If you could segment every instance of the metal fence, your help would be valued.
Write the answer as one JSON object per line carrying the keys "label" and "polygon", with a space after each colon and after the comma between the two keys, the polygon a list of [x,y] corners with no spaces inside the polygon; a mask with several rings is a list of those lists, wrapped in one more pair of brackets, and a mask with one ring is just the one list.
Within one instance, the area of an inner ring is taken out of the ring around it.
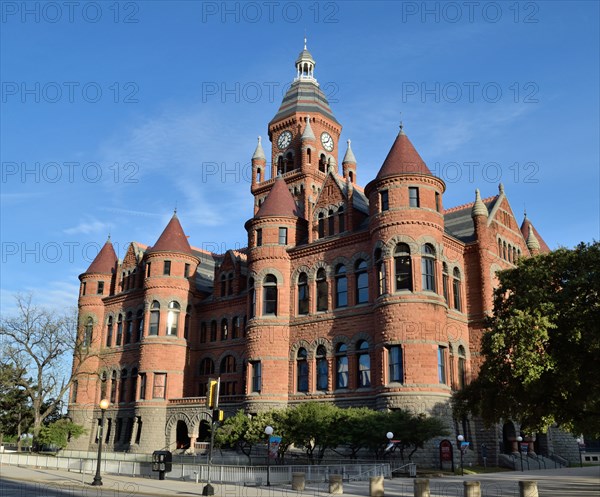
{"label": "metal fence", "polygon": [[[327,481],[330,475],[335,474],[342,475],[343,480],[367,480],[372,476],[391,477],[391,469],[388,463],[370,464],[307,465],[236,466],[224,465],[212,465],[210,469],[211,481],[221,483],[246,484],[261,484],[267,480],[267,470],[272,483],[289,484],[292,480],[292,473],[304,473],[307,482],[320,482]],[[40,468],[65,470],[84,474],[85,473],[93,474],[96,468],[96,460],[70,457],[59,457],[35,454],[11,453],[0,454],[0,464],[31,466]],[[107,460],[103,458],[101,466],[102,473],[109,474],[143,477],[155,476],[150,462],[140,461]],[[172,472],[167,474],[167,478],[194,481],[206,481],[208,477],[208,464],[180,464],[174,463]]]}

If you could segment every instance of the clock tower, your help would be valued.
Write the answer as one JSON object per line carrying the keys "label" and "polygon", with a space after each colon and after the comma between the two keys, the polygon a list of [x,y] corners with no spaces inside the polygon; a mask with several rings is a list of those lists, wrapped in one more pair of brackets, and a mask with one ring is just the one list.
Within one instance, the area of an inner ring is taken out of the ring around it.
{"label": "clock tower", "polygon": [[[316,199],[329,170],[338,171],[338,146],[342,127],[333,114],[326,97],[314,75],[315,61],[307,49],[305,40],[304,48],[295,62],[296,75],[282,102],[278,111],[268,126],[268,134],[271,145],[271,157],[270,178],[266,178],[266,158],[260,142],[253,158],[253,178],[251,190],[255,198],[254,212],[258,211],[272,187],[276,176],[280,173],[297,203],[301,214],[308,212],[308,203]],[[263,160],[256,160],[257,156]]]}

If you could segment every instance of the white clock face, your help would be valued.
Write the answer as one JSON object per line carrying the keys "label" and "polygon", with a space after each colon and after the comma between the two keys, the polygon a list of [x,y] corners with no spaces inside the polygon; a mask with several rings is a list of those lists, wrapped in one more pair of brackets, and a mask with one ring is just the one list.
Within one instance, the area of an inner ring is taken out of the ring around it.
{"label": "white clock face", "polygon": [[333,139],[329,133],[325,132],[324,131],[321,135],[321,141],[323,145],[323,146],[328,152],[332,151],[334,147],[334,143]]}
{"label": "white clock face", "polygon": [[292,140],[292,135],[290,131],[285,131],[279,135],[277,142],[279,149],[283,150],[287,148],[290,144]]}

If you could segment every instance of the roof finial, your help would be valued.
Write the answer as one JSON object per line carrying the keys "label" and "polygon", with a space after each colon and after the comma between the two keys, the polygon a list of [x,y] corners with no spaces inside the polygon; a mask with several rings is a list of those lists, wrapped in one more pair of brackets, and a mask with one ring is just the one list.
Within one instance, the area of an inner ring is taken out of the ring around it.
{"label": "roof finial", "polygon": [[503,183],[499,183],[499,192],[500,194],[504,194],[504,187]]}
{"label": "roof finial", "polygon": [[111,233],[109,232],[108,234],[107,243],[111,242]]}
{"label": "roof finial", "polygon": [[305,30],[304,43],[304,50],[307,50],[307,41],[306,32]]}
{"label": "roof finial", "polygon": [[175,216],[177,213],[177,201],[175,201],[174,214]]}
{"label": "roof finial", "polygon": [[476,199],[473,206],[471,210],[471,215],[473,218],[477,216],[483,216],[488,217],[488,210],[481,198],[479,189],[475,190]]}
{"label": "roof finial", "polygon": [[403,122],[401,116],[402,112],[400,112],[400,119],[401,117],[400,121],[399,130],[400,128],[399,134],[404,134],[403,129]]}

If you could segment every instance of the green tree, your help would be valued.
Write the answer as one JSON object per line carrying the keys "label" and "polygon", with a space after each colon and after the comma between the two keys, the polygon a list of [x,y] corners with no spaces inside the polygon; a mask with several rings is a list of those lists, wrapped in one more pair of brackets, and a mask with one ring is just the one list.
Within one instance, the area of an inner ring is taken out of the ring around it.
{"label": "green tree", "polygon": [[342,435],[340,427],[341,409],[329,403],[310,401],[289,409],[287,421],[289,434],[289,441],[299,448],[303,446],[310,461],[320,463],[327,449],[336,448],[342,441]]}
{"label": "green tree", "polygon": [[43,426],[40,430],[37,440],[38,443],[43,446],[54,446],[62,449],[67,446],[68,443],[71,438],[76,438],[86,432],[85,429],[80,425],[73,423],[69,418],[63,418]]}
{"label": "green tree", "polygon": [[550,253],[519,260],[516,268],[498,273],[499,285],[494,294],[494,314],[489,319],[482,340],[482,353],[484,361],[478,376],[468,387],[454,396],[455,408],[459,415],[470,412],[480,415],[489,425],[503,419],[515,419],[532,431],[545,432],[549,426],[555,423],[565,430],[600,436],[600,311],[600,243],[581,244],[574,249],[560,249]]}
{"label": "green tree", "polygon": [[229,447],[239,450],[243,453],[250,459],[253,446],[259,441],[248,433],[251,423],[250,418],[245,414],[243,410],[239,410],[235,415],[226,419],[220,427],[216,429],[214,441],[216,447]]}

